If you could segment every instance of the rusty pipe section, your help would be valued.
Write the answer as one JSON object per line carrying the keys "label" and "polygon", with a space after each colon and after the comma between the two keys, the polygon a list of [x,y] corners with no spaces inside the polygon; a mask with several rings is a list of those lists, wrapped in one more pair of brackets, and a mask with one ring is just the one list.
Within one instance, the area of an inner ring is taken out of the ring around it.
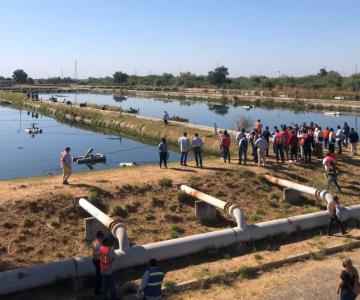
{"label": "rusty pipe section", "polygon": [[77,205],[81,207],[86,211],[92,216],[96,218],[102,224],[109,229],[112,234],[119,242],[119,250],[125,252],[129,249],[129,242],[127,234],[124,225],[118,221],[113,219],[107,215],[97,208],[84,198],[76,198],[75,201]]}
{"label": "rusty pipe section", "polygon": [[224,211],[226,215],[227,215],[235,219],[238,228],[245,230],[246,228],[246,220],[244,215],[237,204],[232,203],[228,203],[226,202],[204,193],[185,185],[181,185],[180,189],[184,193],[209,204]]}
{"label": "rusty pipe section", "polygon": [[332,195],[331,195],[329,191],[322,189],[317,189],[303,185],[286,180],[278,178],[273,176],[267,175],[265,175],[265,178],[270,182],[276,185],[283,186],[281,187],[289,188],[305,193],[315,196],[317,200],[322,200],[326,201],[328,205],[334,200]]}

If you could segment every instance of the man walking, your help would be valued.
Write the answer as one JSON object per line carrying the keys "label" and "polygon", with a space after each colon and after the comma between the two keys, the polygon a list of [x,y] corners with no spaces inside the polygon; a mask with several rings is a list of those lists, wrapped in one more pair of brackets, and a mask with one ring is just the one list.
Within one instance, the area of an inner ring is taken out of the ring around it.
{"label": "man walking", "polygon": [[170,119],[169,115],[167,111],[164,111],[163,120],[165,128],[167,126],[169,126],[168,120]]}
{"label": "man walking", "polygon": [[266,158],[266,150],[268,147],[268,143],[262,134],[261,137],[256,140],[255,143],[255,147],[257,147],[258,165],[259,166],[265,166]]}
{"label": "man walking", "polygon": [[102,280],[101,274],[100,263],[99,250],[102,245],[102,240],[104,237],[104,235],[102,231],[98,231],[96,235],[96,237],[92,243],[92,261],[95,267],[95,295],[99,295],[101,294]]}
{"label": "man walking", "polygon": [[353,129],[355,128],[351,128],[351,130],[349,134],[349,139],[351,146],[352,155],[357,155],[357,144],[359,141],[359,137],[358,133]]}
{"label": "man walking", "polygon": [[161,287],[163,282],[164,276],[164,274],[158,266],[157,263],[156,259],[151,259],[149,263],[150,264],[150,268],[146,271],[144,273],[141,280],[140,286],[138,290],[138,293],[139,297],[143,292],[144,296],[143,300],[157,300],[161,299]]}
{"label": "man walking", "polygon": [[188,153],[190,149],[190,141],[188,137],[186,132],[184,132],[182,137],[180,137],[178,141],[178,145],[180,146],[181,158],[181,165],[186,166],[187,166],[187,159]]}
{"label": "man walking", "polygon": [[193,147],[196,164],[197,168],[198,167],[200,166],[201,168],[203,167],[202,162],[202,157],[201,148],[203,144],[202,138],[198,137],[198,133],[195,133],[195,136],[192,141],[192,147]]}
{"label": "man walking", "polygon": [[332,235],[332,227],[335,222],[338,226],[340,230],[343,235],[346,233],[342,225],[341,220],[341,208],[339,202],[339,198],[336,196],[334,196],[334,201],[330,202],[328,206],[328,210],[329,220],[327,232],[329,237],[330,236]]}
{"label": "man walking", "polygon": [[329,151],[323,161],[323,164],[325,172],[324,175],[327,183],[326,188],[328,191],[331,183],[335,185],[339,193],[340,192],[341,193],[342,192],[340,187],[337,181],[337,173],[336,162],[330,152]]}
{"label": "man walking", "polygon": [[61,158],[60,162],[61,166],[63,169],[63,184],[68,184],[68,180],[72,173],[71,161],[70,152],[70,147],[66,147],[64,151],[60,153],[60,158]]}
{"label": "man walking", "polygon": [[106,237],[103,241],[103,245],[99,249],[100,265],[102,280],[102,299],[107,299],[108,292],[110,292],[111,300],[116,300],[116,294],[115,279],[113,271],[114,271],[114,266],[116,255],[114,251],[110,246],[110,239]]}

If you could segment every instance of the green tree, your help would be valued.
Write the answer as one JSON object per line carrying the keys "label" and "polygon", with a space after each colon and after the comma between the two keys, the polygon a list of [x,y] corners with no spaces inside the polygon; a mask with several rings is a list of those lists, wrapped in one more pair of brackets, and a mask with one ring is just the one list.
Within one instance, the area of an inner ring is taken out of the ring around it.
{"label": "green tree", "polygon": [[227,82],[227,75],[229,75],[228,68],[224,67],[226,66],[223,66],[215,68],[215,70],[211,71],[208,72],[208,79],[211,84],[216,84],[214,85],[220,86],[225,83]]}
{"label": "green tree", "polygon": [[14,71],[12,77],[15,82],[15,83],[19,84],[23,84],[27,83],[27,79],[28,77],[27,73],[23,70],[22,69],[18,69]]}
{"label": "green tree", "polygon": [[327,75],[328,73],[326,69],[325,68],[321,68],[318,74],[316,75],[323,77]]}
{"label": "green tree", "polygon": [[128,78],[128,75],[126,73],[120,72],[116,72],[113,74],[113,78],[114,82],[120,84],[120,85],[127,82]]}

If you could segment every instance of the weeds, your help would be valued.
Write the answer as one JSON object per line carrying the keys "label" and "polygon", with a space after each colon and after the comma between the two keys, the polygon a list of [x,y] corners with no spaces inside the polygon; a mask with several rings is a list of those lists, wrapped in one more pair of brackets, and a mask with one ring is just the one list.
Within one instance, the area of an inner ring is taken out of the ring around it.
{"label": "weeds", "polygon": [[176,282],[172,280],[166,279],[165,279],[163,283],[164,288],[174,288],[176,286]]}
{"label": "weeds", "polygon": [[164,177],[160,179],[159,179],[158,183],[161,188],[172,187],[173,181],[169,178]]}
{"label": "weeds", "polygon": [[175,225],[175,224],[171,226],[171,231],[170,233],[172,238],[178,238],[183,232],[184,234],[184,230],[178,225]]}
{"label": "weeds", "polygon": [[153,196],[151,201],[152,207],[164,207],[164,200],[162,200],[155,196]]}

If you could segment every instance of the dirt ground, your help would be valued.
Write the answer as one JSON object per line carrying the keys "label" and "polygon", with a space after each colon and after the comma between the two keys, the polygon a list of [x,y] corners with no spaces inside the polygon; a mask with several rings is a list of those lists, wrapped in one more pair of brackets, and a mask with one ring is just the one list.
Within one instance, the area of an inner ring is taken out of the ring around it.
{"label": "dirt ground", "polygon": [[[131,243],[140,244],[226,228],[235,225],[232,220],[228,219],[220,212],[216,222],[201,224],[194,216],[194,201],[180,194],[173,184],[186,184],[226,201],[237,203],[245,213],[248,223],[252,223],[317,211],[325,209],[325,205],[311,198],[304,198],[302,205],[294,206],[282,200],[282,189],[270,184],[262,177],[266,173],[316,187],[324,187],[324,181],[321,168],[321,160],[316,160],[311,164],[277,164],[271,157],[266,168],[257,167],[251,162],[246,166],[238,166],[235,161],[231,164],[225,164],[218,159],[206,160],[204,169],[195,168],[192,161],[189,167],[182,167],[177,163],[170,164],[170,168],[161,170],[156,166],[145,166],[74,174],[68,186],[62,185],[60,175],[0,181],[0,189],[5,197],[0,198],[0,252],[3,256],[0,267],[3,270],[89,254],[89,246],[84,239],[83,219],[87,214],[73,204],[73,196],[89,196],[90,201],[108,214],[120,219],[126,226]],[[346,151],[339,164],[340,172],[339,181],[344,190],[340,197],[343,206],[358,203],[359,198],[360,184],[353,175],[360,174],[360,162],[358,158],[350,157]]]}

